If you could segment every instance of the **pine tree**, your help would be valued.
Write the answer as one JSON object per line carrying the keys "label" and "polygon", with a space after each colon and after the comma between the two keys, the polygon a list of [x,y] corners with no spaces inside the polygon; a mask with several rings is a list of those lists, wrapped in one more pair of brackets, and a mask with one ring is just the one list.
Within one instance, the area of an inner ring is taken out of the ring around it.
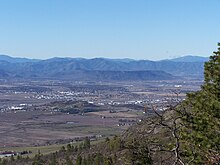
{"label": "pine tree", "polygon": [[73,165],[73,163],[69,156],[67,154],[65,161],[66,159],[66,165]]}
{"label": "pine tree", "polygon": [[86,137],[83,144],[83,148],[88,149],[90,148],[90,139],[87,137]]}
{"label": "pine tree", "polygon": [[77,154],[76,165],[81,165],[82,163],[82,158],[79,154],[78,156]]}
{"label": "pine tree", "polygon": [[49,165],[57,165],[58,164],[57,157],[57,156],[54,152],[52,155],[51,163],[50,161]]}
{"label": "pine tree", "polygon": [[141,164],[147,165],[148,163],[148,165],[152,164],[152,162],[151,158],[149,154],[149,150],[147,146],[147,142],[143,140],[138,139],[134,138],[132,139],[131,140],[127,142],[127,147],[129,151],[128,155],[128,159],[129,159],[131,164],[134,165],[143,165]]}
{"label": "pine tree", "polygon": [[211,163],[217,163],[220,159],[220,47],[219,47],[217,52],[214,52],[213,56],[211,56],[209,61],[205,63],[204,76],[205,81],[200,91],[193,93],[188,94],[186,99],[181,106],[180,110],[182,129],[180,132],[182,142],[182,155],[189,161],[196,164],[204,164],[204,162]]}
{"label": "pine tree", "polygon": [[14,156],[12,155],[11,154],[10,160],[13,161],[15,160]]}
{"label": "pine tree", "polygon": [[67,152],[72,152],[73,150],[73,146],[71,144],[67,144]]}
{"label": "pine tree", "polygon": [[104,159],[102,154],[101,153],[97,153],[95,159],[95,165],[102,165],[104,163]]}
{"label": "pine tree", "polygon": [[93,163],[93,159],[91,155],[89,154],[88,153],[87,160],[87,164],[89,165]]}

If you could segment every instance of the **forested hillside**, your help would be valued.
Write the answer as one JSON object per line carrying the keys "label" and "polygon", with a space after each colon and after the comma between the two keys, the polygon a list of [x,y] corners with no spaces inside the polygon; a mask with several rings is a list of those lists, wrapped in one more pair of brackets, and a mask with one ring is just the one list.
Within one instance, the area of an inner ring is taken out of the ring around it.
{"label": "forested hillside", "polygon": [[103,81],[108,80],[117,80],[121,81],[134,80],[134,79],[139,80],[169,80],[177,76],[182,77],[198,78],[202,78],[203,68],[205,58],[199,57],[201,58],[191,58],[187,57],[178,59],[157,61],[143,60],[120,60],[114,59],[96,58],[92,59],[72,58],[55,58],[44,60],[35,60],[20,58],[14,58],[7,56],[0,56],[0,78],[9,79],[58,79],[81,80],[79,81],[88,80],[99,80]]}

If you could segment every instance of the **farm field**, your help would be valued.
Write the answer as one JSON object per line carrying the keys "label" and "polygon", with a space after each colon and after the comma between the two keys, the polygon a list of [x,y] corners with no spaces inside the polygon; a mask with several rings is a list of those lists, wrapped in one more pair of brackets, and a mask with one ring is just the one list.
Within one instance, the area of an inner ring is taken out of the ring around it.
{"label": "farm field", "polygon": [[[94,140],[98,140],[123,133],[128,127],[138,122],[142,119],[152,114],[151,105],[154,104],[160,109],[171,100],[175,102],[181,100],[175,100],[175,91],[179,91],[179,99],[183,99],[187,91],[194,91],[199,89],[199,82],[195,81],[189,82],[173,81],[121,82],[92,82],[40,81],[29,81],[25,82],[10,82],[5,83],[1,82],[0,87],[0,151],[13,151],[30,150],[32,156],[39,150],[44,154],[56,151],[62,146],[72,142],[77,142],[82,141],[86,136]],[[175,88],[176,84],[182,88]]]}

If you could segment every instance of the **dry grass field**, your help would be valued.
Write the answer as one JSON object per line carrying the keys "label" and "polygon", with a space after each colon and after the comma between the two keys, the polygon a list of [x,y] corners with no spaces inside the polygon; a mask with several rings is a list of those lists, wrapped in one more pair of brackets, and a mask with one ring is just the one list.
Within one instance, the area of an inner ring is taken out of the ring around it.
{"label": "dry grass field", "polygon": [[61,142],[65,140],[69,140],[73,139],[77,137],[81,137],[97,135],[101,135],[106,136],[114,134],[121,132],[125,128],[117,127],[118,119],[114,118],[106,118],[104,119],[99,116],[90,114],[85,116],[60,113],[52,113],[40,111],[25,111],[27,112],[7,113],[0,113],[0,148],[4,147],[29,146],[36,146],[56,143]]}

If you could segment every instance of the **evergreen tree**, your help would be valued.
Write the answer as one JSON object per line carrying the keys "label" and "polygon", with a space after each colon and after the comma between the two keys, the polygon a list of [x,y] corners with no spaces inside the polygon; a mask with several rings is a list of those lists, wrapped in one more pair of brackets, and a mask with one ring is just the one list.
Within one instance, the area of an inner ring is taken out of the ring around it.
{"label": "evergreen tree", "polygon": [[67,152],[72,152],[73,150],[73,146],[71,144],[67,144]]}
{"label": "evergreen tree", "polygon": [[66,161],[66,165],[73,165],[73,163],[69,156],[67,154],[65,159]]}
{"label": "evergreen tree", "polygon": [[52,155],[51,163],[50,161],[49,165],[57,165],[58,164],[57,157],[57,156],[54,152]]}
{"label": "evergreen tree", "polygon": [[90,140],[87,136],[84,141],[83,146],[85,149],[89,149],[90,147]]}
{"label": "evergreen tree", "polygon": [[145,165],[149,164],[148,165],[152,164],[152,162],[151,158],[149,154],[149,151],[147,146],[147,142],[142,139],[143,140],[138,140],[135,138],[132,139],[132,140],[128,142],[127,147],[129,151],[128,155],[127,155],[129,160],[130,159],[131,164],[134,165]]}
{"label": "evergreen tree", "polygon": [[87,159],[87,164],[90,165],[93,163],[93,159],[90,154],[88,154]]}
{"label": "evergreen tree", "polygon": [[13,161],[15,160],[14,156],[12,155],[11,154],[10,160]]}
{"label": "evergreen tree", "polygon": [[65,152],[66,150],[64,146],[62,146],[60,150],[61,152]]}
{"label": "evergreen tree", "polygon": [[77,165],[81,165],[82,163],[82,159],[81,155],[77,155],[76,164]]}
{"label": "evergreen tree", "polygon": [[80,143],[78,147],[78,151],[81,152],[83,149],[84,143],[82,143],[84,142]]}
{"label": "evergreen tree", "polygon": [[77,152],[78,150],[78,146],[75,146],[74,148],[74,152]]}
{"label": "evergreen tree", "polygon": [[95,165],[102,165],[104,163],[104,159],[102,154],[101,153],[97,153],[95,159]]}
{"label": "evergreen tree", "polygon": [[23,157],[21,155],[17,155],[17,160],[19,160]]}
{"label": "evergreen tree", "polygon": [[204,162],[213,163],[220,161],[220,46],[217,52],[214,52],[213,56],[211,56],[209,61],[205,63],[204,78],[205,80],[200,91],[193,93],[188,94],[186,99],[183,103],[181,107],[179,112],[181,116],[181,125],[183,126],[180,132],[180,137],[182,141],[182,153],[183,157],[189,161],[196,164],[203,164]]}

